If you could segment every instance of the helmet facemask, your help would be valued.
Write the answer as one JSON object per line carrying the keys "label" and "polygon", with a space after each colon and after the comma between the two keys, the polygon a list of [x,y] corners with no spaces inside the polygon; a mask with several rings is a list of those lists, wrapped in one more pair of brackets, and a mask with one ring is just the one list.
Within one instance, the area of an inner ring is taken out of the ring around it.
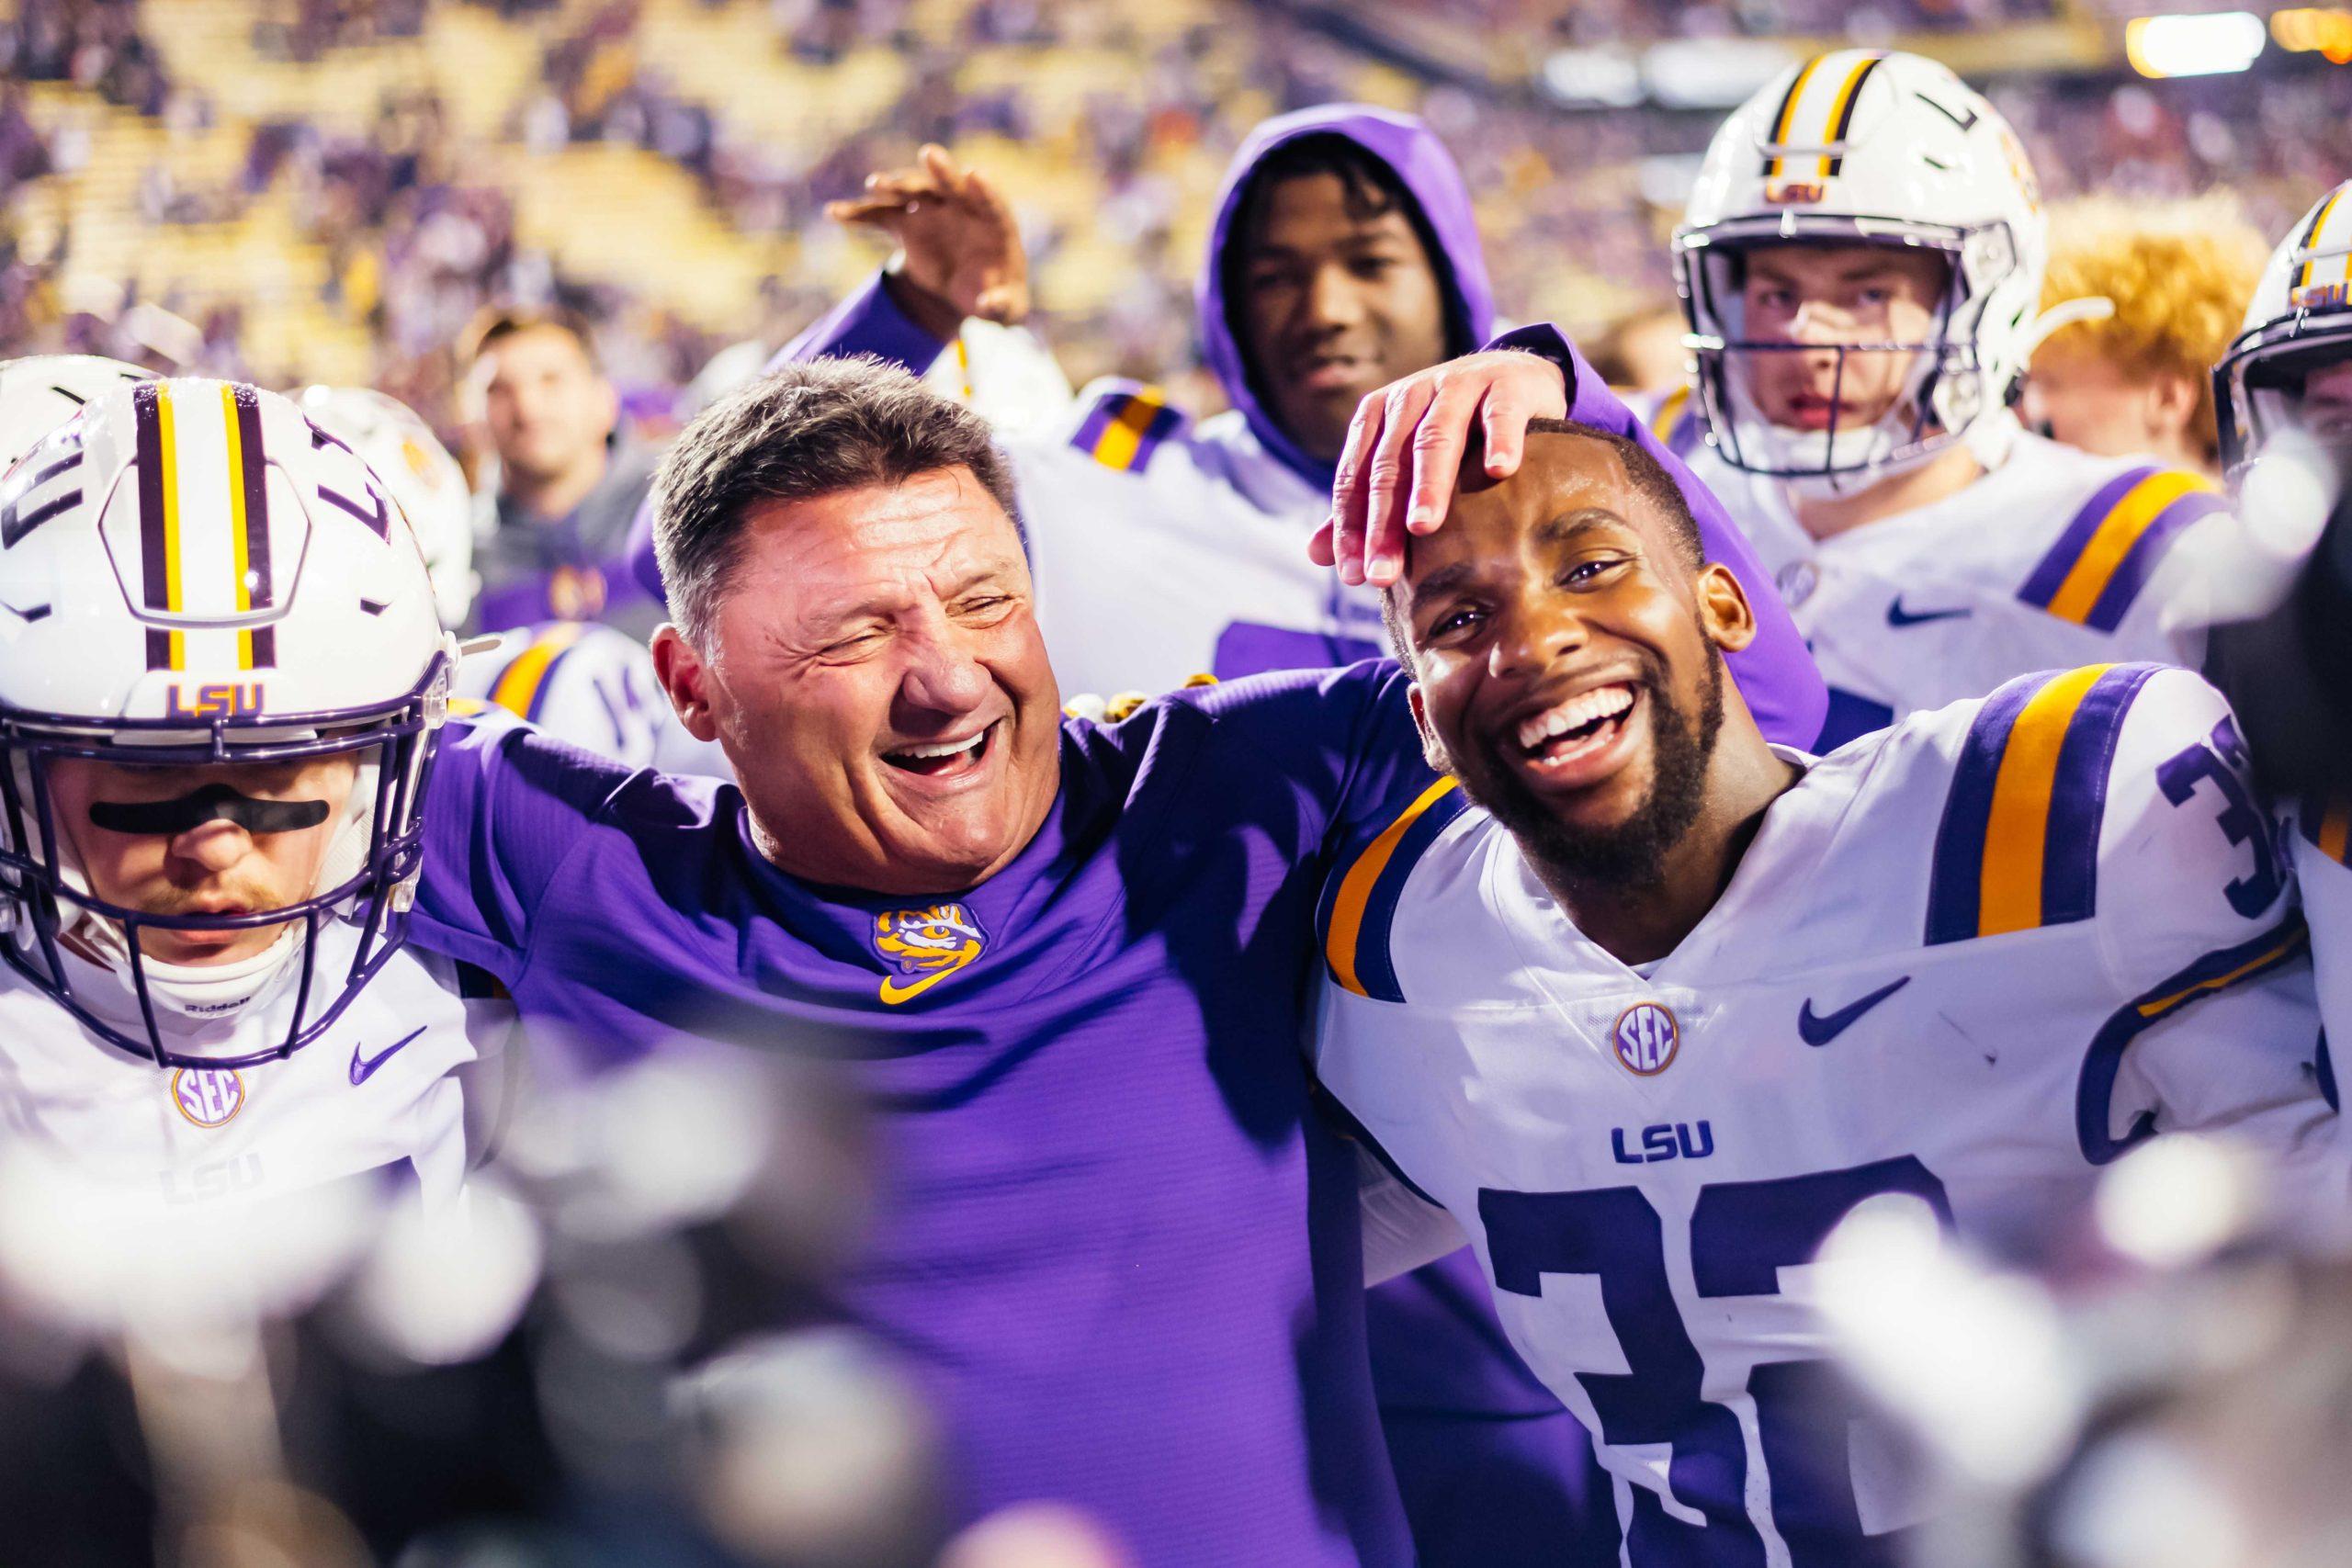
{"label": "helmet facemask", "polygon": [[2307,412],[2304,400],[2312,376],[2352,362],[2352,312],[2339,311],[2319,316],[2297,317],[2242,334],[2217,366],[2214,376],[2218,434],[2224,473],[2235,483],[2249,464],[2283,434],[2303,430],[2327,447],[2340,452],[2352,447],[2352,423],[2340,416],[2315,422]]}
{"label": "helmet facemask", "polygon": [[[1979,329],[1996,288],[2015,275],[2019,262],[2005,224],[1962,228],[1860,218],[1783,213],[1769,219],[1730,220],[1677,235],[1677,274],[1692,329],[1698,388],[1713,441],[1728,464],[1816,496],[1849,494],[1932,459],[1955,445],[1967,442],[2007,405],[2015,386],[1994,386],[1978,352]],[[1743,284],[1749,252],[1760,246],[1884,247],[1939,254],[1945,261],[1946,281],[1925,333],[1917,339],[1822,344],[1759,339],[1747,331]],[[1822,430],[1802,430],[1772,423],[1752,392],[1753,378],[1775,355],[1834,356],[1829,423]],[[1841,422],[1838,410],[1849,375],[1869,355],[1903,355],[1911,361],[1900,389],[1878,418],[1866,425]]]}
{"label": "helmet facemask", "polygon": [[[416,690],[373,711],[337,712],[307,725],[301,716],[120,721],[101,731],[64,716],[0,713],[0,956],[107,1043],[163,1067],[234,1068],[284,1056],[321,1035],[399,947],[423,854],[420,807],[446,696],[449,660],[436,657]],[[133,765],[283,762],[344,753],[357,761],[350,796],[330,838],[311,895],[281,908],[237,914],[153,914],[109,901],[95,892],[60,833],[50,767],[66,758]],[[232,931],[277,926],[288,928],[263,953],[217,965],[170,964],[145,954],[140,937],[147,930]],[[185,1050],[205,1029],[282,996],[289,985],[297,990],[284,1033],[264,1047],[229,1056]],[[327,960],[340,974],[322,973],[320,935],[338,922],[358,933],[349,961]]]}

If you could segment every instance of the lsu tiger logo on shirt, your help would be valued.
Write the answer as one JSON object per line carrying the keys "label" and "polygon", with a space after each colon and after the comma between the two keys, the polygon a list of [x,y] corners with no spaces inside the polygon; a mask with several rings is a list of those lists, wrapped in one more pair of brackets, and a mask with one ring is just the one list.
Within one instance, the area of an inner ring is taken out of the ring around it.
{"label": "lsu tiger logo on shirt", "polygon": [[898,1005],[912,998],[977,960],[985,950],[988,935],[966,905],[948,903],[917,908],[885,911],[877,915],[872,940],[876,952],[896,973],[884,976],[877,994],[886,1005]]}

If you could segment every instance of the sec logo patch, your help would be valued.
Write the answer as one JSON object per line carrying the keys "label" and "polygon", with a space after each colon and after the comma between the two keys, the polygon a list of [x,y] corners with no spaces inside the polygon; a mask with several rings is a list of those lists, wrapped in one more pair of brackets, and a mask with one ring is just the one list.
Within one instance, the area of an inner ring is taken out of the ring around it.
{"label": "sec logo patch", "polygon": [[174,1104],[183,1117],[196,1126],[209,1128],[224,1125],[238,1114],[245,1101],[245,1089],[239,1073],[232,1069],[182,1069],[173,1073],[169,1087]]}
{"label": "sec logo patch", "polygon": [[1638,1076],[1656,1076],[1669,1067],[1679,1051],[1679,1023],[1671,1010],[1659,1003],[1644,1001],[1628,1008],[1620,1014],[1612,1029],[1612,1044],[1623,1065]]}

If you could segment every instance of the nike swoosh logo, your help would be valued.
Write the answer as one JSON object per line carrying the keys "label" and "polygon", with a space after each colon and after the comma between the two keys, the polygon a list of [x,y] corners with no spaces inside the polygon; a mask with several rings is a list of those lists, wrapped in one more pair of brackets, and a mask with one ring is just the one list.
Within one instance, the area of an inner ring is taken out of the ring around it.
{"label": "nike swoosh logo", "polygon": [[1911,976],[1905,976],[1826,1015],[1817,1016],[1813,1012],[1809,997],[1801,1007],[1797,1027],[1805,1045],[1815,1047],[1826,1046],[1869,1011],[1907,985]]}
{"label": "nike swoosh logo", "polygon": [[1886,614],[1887,624],[1894,627],[1905,627],[1939,621],[1970,616],[1973,612],[1968,607],[1917,612],[1908,611],[1899,596],[1890,606]]}
{"label": "nike swoosh logo", "polygon": [[420,1027],[371,1058],[363,1056],[361,1044],[356,1044],[349,1066],[349,1081],[355,1087],[363,1084],[386,1062],[425,1032],[425,1027]]}
{"label": "nike swoosh logo", "polygon": [[898,1004],[922,993],[959,971],[963,965],[959,964],[954,967],[932,972],[912,983],[902,987],[888,976],[882,980],[879,991],[880,999],[888,1004]]}

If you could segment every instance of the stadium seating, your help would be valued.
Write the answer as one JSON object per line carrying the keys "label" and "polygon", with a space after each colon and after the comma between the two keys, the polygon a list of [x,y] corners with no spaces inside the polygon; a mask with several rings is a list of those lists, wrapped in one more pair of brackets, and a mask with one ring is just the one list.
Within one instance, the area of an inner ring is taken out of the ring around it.
{"label": "stadium seating", "polygon": [[[821,204],[936,136],[992,174],[1015,205],[1030,243],[1042,320],[1073,372],[1166,376],[1195,351],[1183,312],[1216,182],[1233,144],[1263,114],[1340,96],[1426,112],[1463,156],[1506,310],[1593,329],[1667,288],[1664,241],[1713,115],[1648,107],[1581,114],[1545,101],[1535,82],[1545,52],[1607,25],[1630,47],[1665,36],[1830,27],[1822,6],[1560,8],[1487,0],[1299,12],[1212,0],[1032,6],[959,0],[793,11],[757,0],[553,0],[533,6],[425,0],[406,36],[362,5],[290,22],[247,0],[139,0],[137,26],[169,85],[137,110],[91,85],[33,82],[24,106],[37,130],[71,154],[10,197],[17,261],[48,290],[44,320],[149,299],[208,325],[204,365],[280,381],[390,378],[446,424],[447,345],[471,308],[492,298],[560,289],[604,321],[635,403],[659,402],[721,344],[783,331],[874,264],[880,251],[824,220]],[[1942,37],[1989,60],[2063,58],[2073,73],[2005,81],[2000,89],[2054,196],[2080,188],[2086,174],[2155,197],[2227,184],[2265,228],[2282,222],[2345,164],[2350,76],[2301,76],[2265,91],[2281,135],[2233,140],[2192,87],[2163,98],[2050,42],[2084,16],[2035,0],[1900,0],[1879,19],[1911,39]],[[471,227],[454,248],[428,225],[453,206]],[[1438,50],[1448,28],[1471,44]]]}

